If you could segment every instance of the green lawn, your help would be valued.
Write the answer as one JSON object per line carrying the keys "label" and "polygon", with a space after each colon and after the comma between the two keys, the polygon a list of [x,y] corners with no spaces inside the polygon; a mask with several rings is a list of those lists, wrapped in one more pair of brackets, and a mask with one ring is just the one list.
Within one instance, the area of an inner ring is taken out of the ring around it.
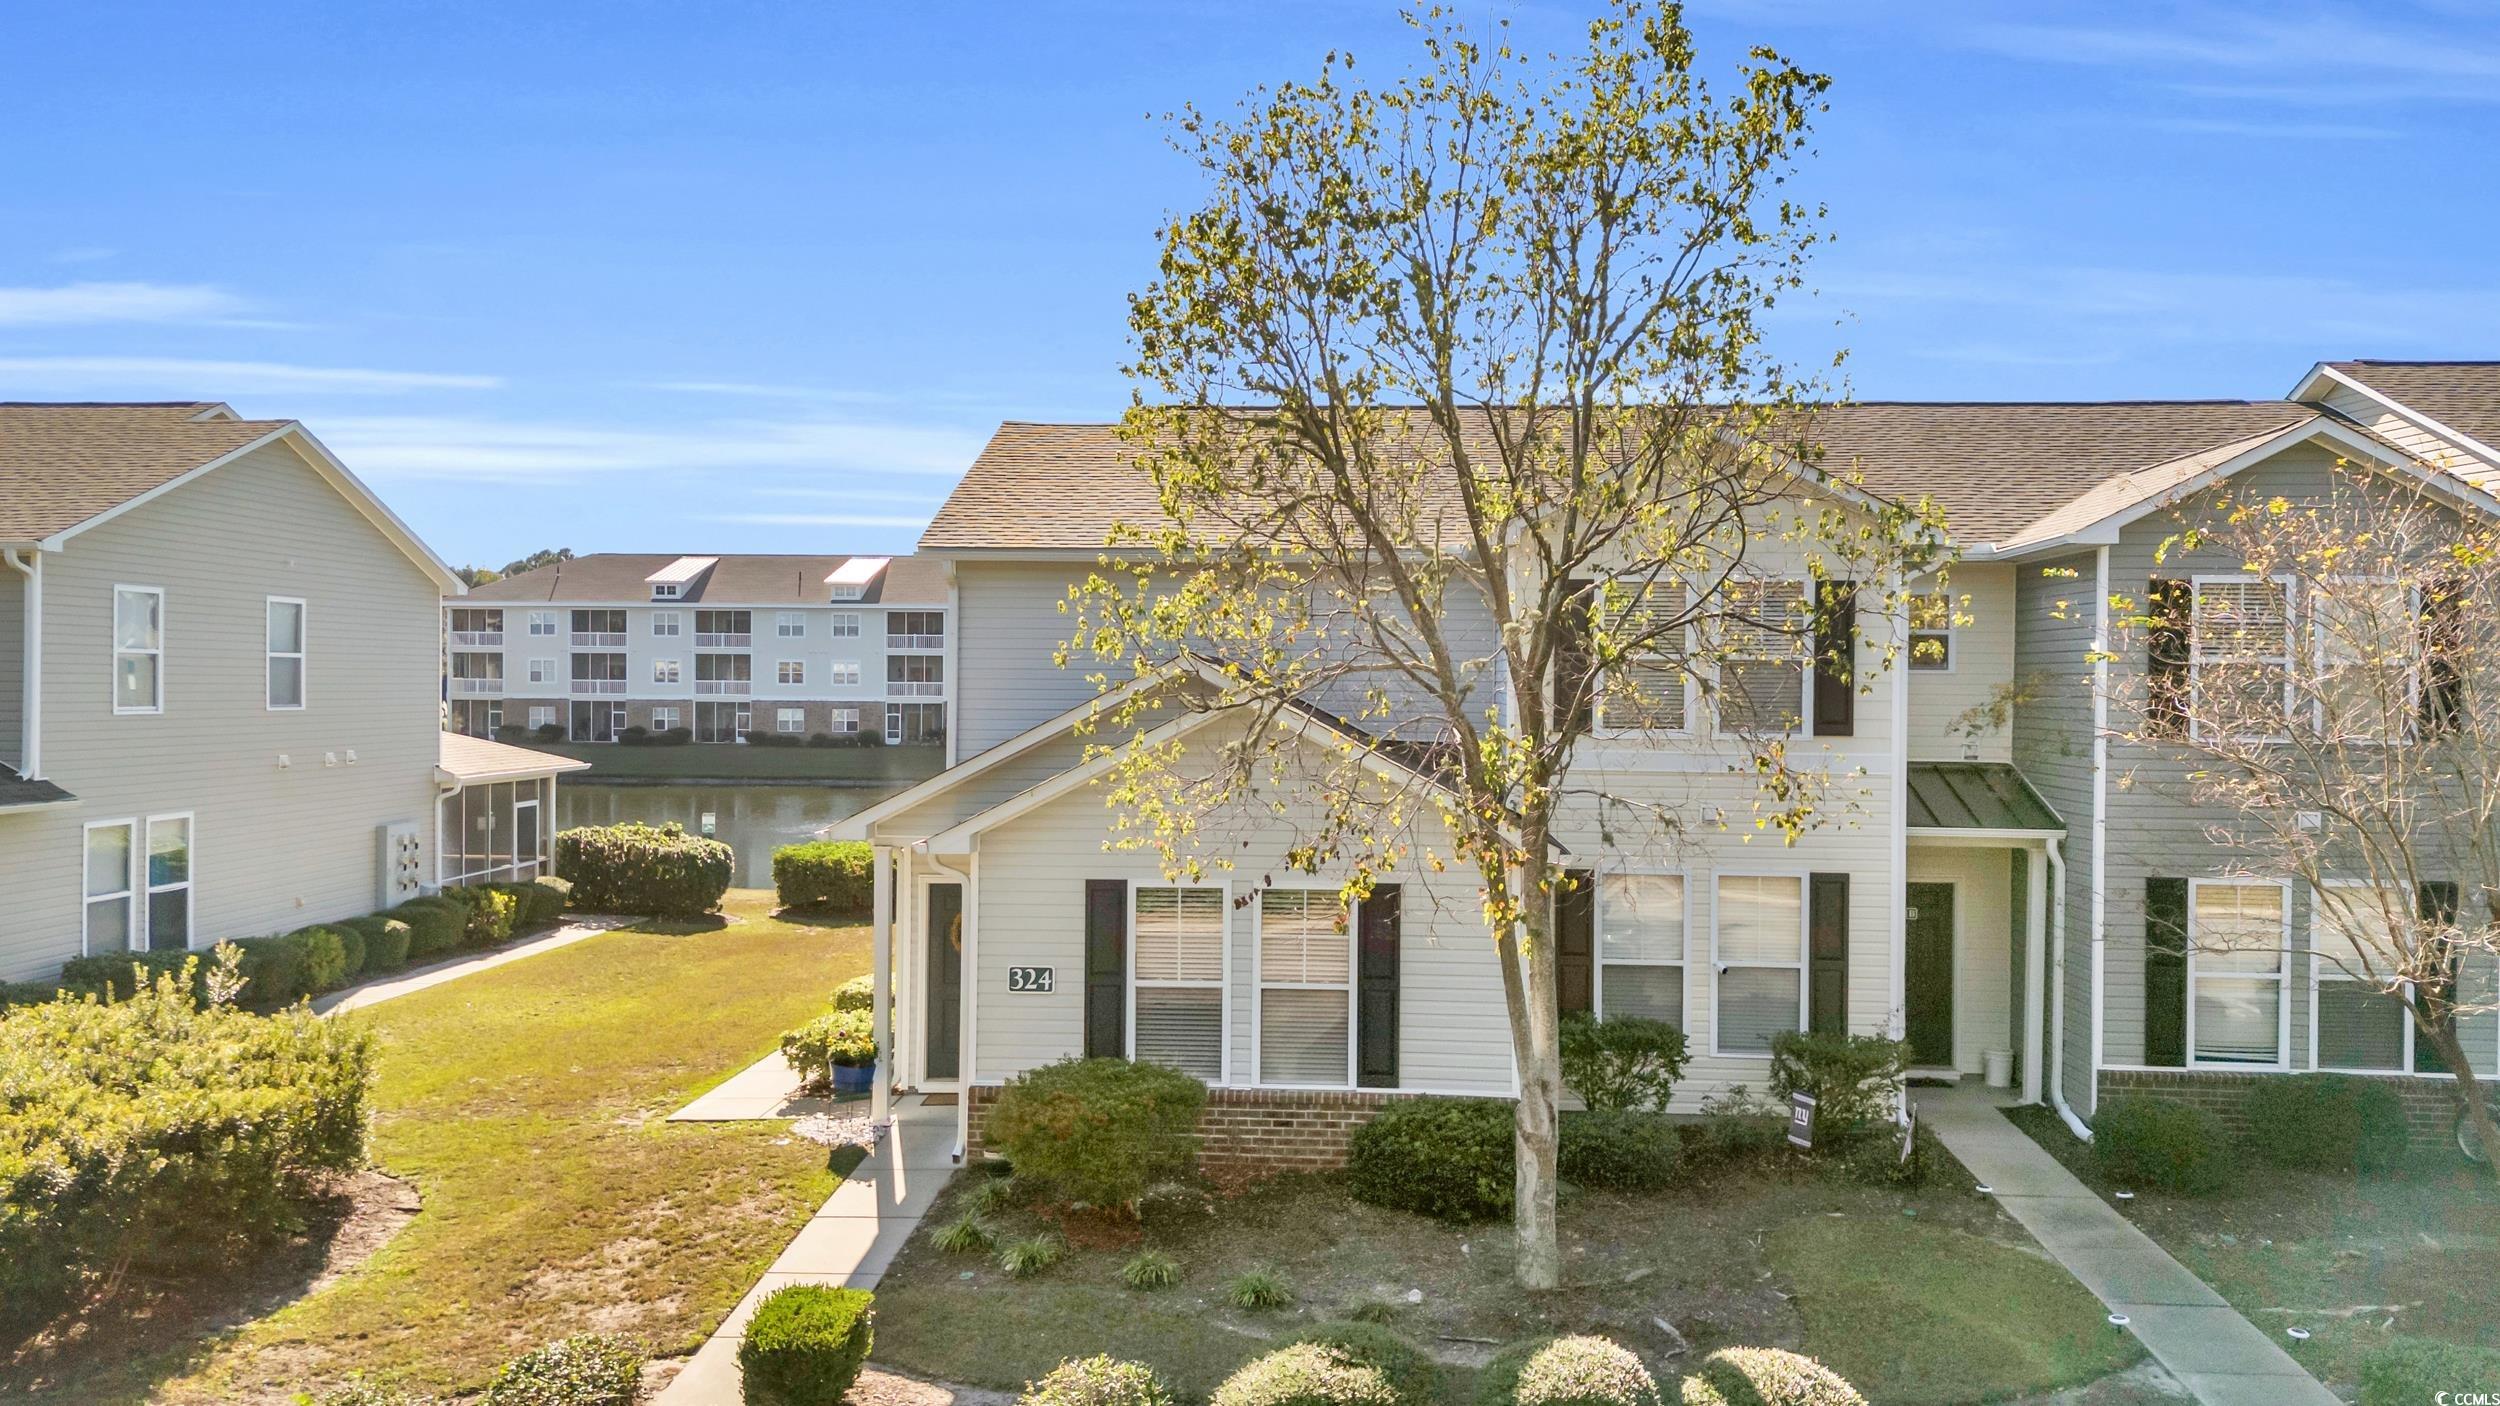
{"label": "green lawn", "polygon": [[699,744],[640,746],[532,742],[523,746],[591,762],[593,768],[579,777],[589,781],[687,779],[806,783],[823,780],[853,781],[892,789],[912,784],[944,768],[944,749],[932,746],[841,748]]}
{"label": "green lawn", "polygon": [[619,931],[389,1002],[365,1013],[383,1047],[373,1153],[379,1167],[416,1185],[424,1208],[392,1241],[348,1276],[218,1341],[104,1366],[60,1392],[77,1402],[158,1399],[179,1402],[272,1399],[358,1368],[437,1392],[478,1388],[499,1362],[542,1341],[593,1328],[637,1334],[659,1355],[693,1350],[851,1165],[771,1124],[667,1125],[664,1115],[774,1047],[780,1031],[823,1009],[837,983],[866,969],[866,931],[808,926],[770,917],[768,893],[737,892],[727,927]]}

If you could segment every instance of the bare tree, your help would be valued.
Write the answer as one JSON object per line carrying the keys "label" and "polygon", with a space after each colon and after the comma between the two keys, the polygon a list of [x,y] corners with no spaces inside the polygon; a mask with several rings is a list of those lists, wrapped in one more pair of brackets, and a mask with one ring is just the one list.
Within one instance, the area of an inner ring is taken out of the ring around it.
{"label": "bare tree", "polygon": [[[2341,1048],[2322,1048],[2320,1066],[2435,1067],[2454,1074],[2469,1134],[2490,1161],[2500,1146],[2460,1024],[2493,1011],[2500,954],[2500,643],[2491,626],[2500,597],[2500,527],[2441,488],[2435,470],[2414,477],[2341,462],[2316,490],[2297,499],[2226,491],[2175,509],[2177,530],[2162,543],[2147,599],[2113,599],[2113,624],[2151,668],[2113,696],[2113,727],[2168,759],[2128,778],[2170,791],[2203,814],[2234,875],[2295,880],[2311,895],[2311,950],[2283,958],[2303,984],[2316,962],[2321,1010]],[[2261,923],[2221,923],[2186,934],[2184,943],[2217,971],[2256,970],[2277,959],[2280,937]],[[2407,1046],[2428,1046],[2430,1059],[2404,1059]]]}
{"label": "bare tree", "polygon": [[[1828,779],[1789,737],[1820,671],[1852,690],[1862,614],[1882,666],[1897,649],[1900,582],[1937,558],[1939,528],[1925,508],[1882,503],[1817,467],[1807,385],[1764,351],[1761,317],[1799,284],[1820,213],[1788,192],[1827,81],[1761,49],[1738,67],[1733,97],[1710,92],[1677,12],[1627,1],[1589,28],[1585,53],[1535,59],[1473,37],[1436,11],[1412,19],[1423,61],[1383,88],[1353,86],[1351,59],[1331,59],[1317,81],[1255,92],[1235,122],[1185,113],[1177,140],[1207,177],[1206,203],[1164,226],[1159,277],[1131,301],[1140,394],[1122,431],[1159,490],[1162,520],[1130,525],[1069,605],[1077,625],[1062,657],[1107,660],[1106,689],[1190,652],[1203,681],[1183,690],[1129,691],[1105,742],[1120,844],[1155,847],[1176,874],[1218,864],[1241,816],[1282,824],[1289,796],[1317,813],[1293,834],[1290,868],[1344,873],[1348,898],[1392,871],[1471,870],[1501,977],[1516,1069],[1518,1277],[1532,1289],[1558,1283],[1553,1193],[1560,1090],[1552,901],[1568,880],[1552,860],[1557,821],[1669,836],[1701,828],[1699,818],[1574,792],[1574,748],[1594,732],[1724,734],[1722,760],[1758,781],[1754,826],[1789,840],[1834,818]],[[1184,745],[1163,709],[1228,714]]]}

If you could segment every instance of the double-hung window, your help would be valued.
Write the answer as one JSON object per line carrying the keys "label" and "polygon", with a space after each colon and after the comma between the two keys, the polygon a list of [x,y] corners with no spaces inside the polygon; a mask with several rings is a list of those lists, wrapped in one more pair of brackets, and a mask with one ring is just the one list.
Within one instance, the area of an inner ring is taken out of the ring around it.
{"label": "double-hung window", "polygon": [[806,680],[805,662],[801,660],[780,660],[777,665],[777,680],[782,685],[803,685]]}
{"label": "double-hung window", "polygon": [[272,710],[301,710],[306,704],[306,602],[295,598],[269,597],[266,603],[267,707]]}
{"label": "double-hung window", "polygon": [[137,824],[133,819],[89,823],[84,827],[83,880],[83,951],[90,955],[101,955],[130,949],[136,945],[137,911],[134,901],[134,864]]}
{"label": "double-hung window", "polygon": [[178,950],[190,947],[192,920],[192,819],[188,814],[150,817],[146,823],[146,852],[144,858],[146,944],[152,950]]}
{"label": "double-hung window", "polygon": [[803,708],[785,707],[776,710],[776,732],[784,734],[796,734],[804,732],[805,713]]}
{"label": "double-hung window", "polygon": [[527,708],[528,725],[533,729],[558,725],[558,710],[553,706],[534,706]]}
{"label": "double-hung window", "polygon": [[2261,741],[2283,737],[2286,731],[2291,690],[2292,623],[2286,579],[2241,575],[2195,577],[2191,623],[2190,718],[2197,740]]}
{"label": "double-hung window", "polygon": [[555,637],[559,632],[559,620],[558,613],[554,611],[532,611],[527,613],[527,634],[534,637]]}
{"label": "double-hung window", "polygon": [[680,710],[674,707],[655,707],[652,711],[652,730],[656,732],[665,732],[675,730],[680,725]]}
{"label": "double-hung window", "polygon": [[1951,672],[1953,668],[1954,603],[1949,592],[1937,591],[1912,596],[1908,603],[1909,669],[1923,671]]}
{"label": "double-hung window", "polygon": [[1224,1030],[1227,898],[1224,888],[1209,886],[1135,886],[1131,929],[1135,936],[1130,1029],[1133,1059],[1169,1065],[1209,1083],[1221,1083],[1224,1073]]}
{"label": "double-hung window", "polygon": [[1262,891],[1258,914],[1258,1079],[1262,1085],[1350,1087],[1352,1083],[1353,935],[1341,897],[1333,890],[1271,889]]}
{"label": "double-hung window", "polygon": [[2390,928],[2390,911],[2403,912],[2408,905],[2389,903],[2393,896],[2366,885],[2334,884],[2313,896],[2311,935],[2312,1063],[2317,1069],[2352,1072],[2402,1073],[2411,1069],[2411,1021],[2403,996],[2391,993],[2391,978],[2404,967]]}
{"label": "double-hung window", "polygon": [[552,657],[529,658],[526,665],[528,682],[535,684],[552,683],[560,681],[561,677],[556,659]]}
{"label": "double-hung window", "polygon": [[160,587],[116,586],[114,593],[114,669],[113,708],[118,714],[163,712],[163,662],[165,594]]}
{"label": "double-hung window", "polygon": [[829,715],[830,732],[843,735],[856,734],[860,729],[860,709],[855,706],[831,708]]}
{"label": "double-hung window", "polygon": [[836,638],[855,638],[859,636],[861,617],[859,612],[833,612],[829,617],[829,635]]}
{"label": "double-hung window", "polygon": [[1629,598],[1611,614],[1606,632],[1622,654],[1600,674],[1595,704],[1597,728],[1610,732],[1681,732],[1687,728],[1688,684],[1685,630],[1679,623],[1687,612],[1687,587],[1679,582],[1651,582],[1629,589]]}
{"label": "double-hung window", "polygon": [[88,823],[83,830],[82,879],[83,950],[92,956],[127,950],[183,950],[190,946],[192,922],[192,818],[186,813]]}
{"label": "double-hung window", "polygon": [[1806,910],[1804,877],[1797,875],[1721,875],[1715,883],[1714,954],[1716,985],[1714,1032],[1715,1052],[1723,1056],[1766,1056],[1776,1035],[1803,1030],[1805,1019]]}
{"label": "double-hung window", "polygon": [[1806,723],[1811,625],[1802,581],[1732,581],[1725,587],[1728,603],[1717,695],[1719,726],[1723,733],[1788,733],[1802,731]]}
{"label": "double-hung window", "polygon": [[833,660],[830,665],[827,683],[831,686],[858,686],[862,680],[859,660]]}
{"label": "double-hung window", "polygon": [[2344,578],[2328,582],[2308,595],[2315,673],[2312,723],[2320,736],[2333,741],[2370,743],[2404,739],[2412,733],[2419,714],[2423,630],[2415,591],[2395,580]]}
{"label": "double-hung window", "polygon": [[2289,930],[2286,886],[2270,881],[2192,880],[2190,884],[2189,939],[2186,961],[2189,986],[2187,1021],[2191,1065],[2282,1067],[2284,1061],[2283,1027],[2287,1014],[2285,998]]}
{"label": "double-hung window", "polygon": [[678,611],[660,611],[652,613],[650,617],[652,636],[659,638],[672,638],[680,636],[682,627],[682,617]]}
{"label": "double-hung window", "polygon": [[678,684],[681,680],[682,668],[680,659],[653,659],[652,664],[652,682],[656,684]]}
{"label": "double-hung window", "polygon": [[1632,1016],[1660,1020],[1683,1029],[1687,922],[1685,877],[1673,874],[1609,873],[1600,877],[1598,890],[1599,966],[1597,980],[1597,1012],[1604,1017]]}
{"label": "double-hung window", "polygon": [[778,638],[804,638],[806,631],[806,621],[804,613],[795,611],[782,611],[776,613],[776,632]]}

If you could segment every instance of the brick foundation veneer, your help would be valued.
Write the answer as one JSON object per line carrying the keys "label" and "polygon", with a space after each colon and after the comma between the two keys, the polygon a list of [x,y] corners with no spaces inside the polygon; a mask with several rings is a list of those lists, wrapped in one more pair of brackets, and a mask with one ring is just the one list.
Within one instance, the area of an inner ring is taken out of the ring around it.
{"label": "brick foundation veneer", "polygon": [[[2217,1115],[2235,1134],[2247,1131],[2245,1103],[2249,1089],[2260,1081],[2288,1077],[2282,1074],[2171,1070],[2102,1070],[2099,1076],[2100,1098],[2128,1095],[2158,1096],[2199,1106]],[[2375,1078],[2393,1088],[2405,1106],[2413,1147],[2416,1151],[2449,1146],[2457,1107],[2453,1080],[2396,1076],[2354,1076]]]}
{"label": "brick foundation veneer", "polygon": [[[1374,1093],[1222,1089],[1212,1089],[1198,1124],[1202,1164],[1211,1168],[1265,1172],[1328,1170],[1344,1165],[1352,1133],[1398,1099],[1429,1096]],[[968,1117],[971,1156],[983,1156],[985,1116],[1000,1092],[996,1086],[975,1086],[971,1091]]]}

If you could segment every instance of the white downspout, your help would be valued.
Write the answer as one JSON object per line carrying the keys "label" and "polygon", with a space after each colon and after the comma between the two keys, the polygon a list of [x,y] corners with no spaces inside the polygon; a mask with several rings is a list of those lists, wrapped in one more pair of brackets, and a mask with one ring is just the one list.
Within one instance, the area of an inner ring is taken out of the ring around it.
{"label": "white downspout", "polygon": [[45,779],[41,759],[42,633],[42,558],[40,552],[10,548],[4,555],[7,564],[26,578],[23,600],[23,620],[22,737],[21,774],[28,781]]}
{"label": "white downspout", "polygon": [[[1888,916],[1891,952],[1889,979],[1889,1035],[1906,1039],[1907,808],[1910,692],[1906,654],[1896,663],[1890,737],[1891,765],[1890,806],[1892,817],[1889,839],[1891,877]],[[1895,639],[1906,649],[1908,634],[1907,594],[1905,589],[1900,608],[1890,619]]]}
{"label": "white downspout", "polygon": [[2024,971],[2022,1038],[2026,1049],[2021,1097],[2026,1105],[2042,1102],[2041,1066],[2045,1058],[2041,1009],[2047,946],[2048,886],[2045,845],[2026,852],[2025,930],[2026,944]]}
{"label": "white downspout", "polygon": [[876,845],[872,847],[872,1031],[876,1055],[873,1074],[871,1119],[882,1123],[891,1116],[891,1089],[894,1071],[893,1024],[891,1017],[894,895],[891,888],[893,864],[890,846]]}
{"label": "white downspout", "polygon": [[2091,1068],[2094,1085],[2092,1098],[2097,1111],[2097,1076],[2104,1063],[2104,982],[2108,767],[2108,707],[2110,624],[2110,571],[2109,546],[2096,548],[2096,591],[2093,654],[2093,792],[2091,900]]}
{"label": "white downspout", "polygon": [[2050,1064],[2051,1101],[2071,1130],[2087,1141],[2091,1135],[2089,1127],[2076,1115],[2067,1101],[2064,1080],[2067,909],[2066,898],[2067,872],[2060,838],[2047,840],[2047,854],[2056,898],[2050,913],[2053,946],[2054,990],[2050,1007],[2052,1057]]}

